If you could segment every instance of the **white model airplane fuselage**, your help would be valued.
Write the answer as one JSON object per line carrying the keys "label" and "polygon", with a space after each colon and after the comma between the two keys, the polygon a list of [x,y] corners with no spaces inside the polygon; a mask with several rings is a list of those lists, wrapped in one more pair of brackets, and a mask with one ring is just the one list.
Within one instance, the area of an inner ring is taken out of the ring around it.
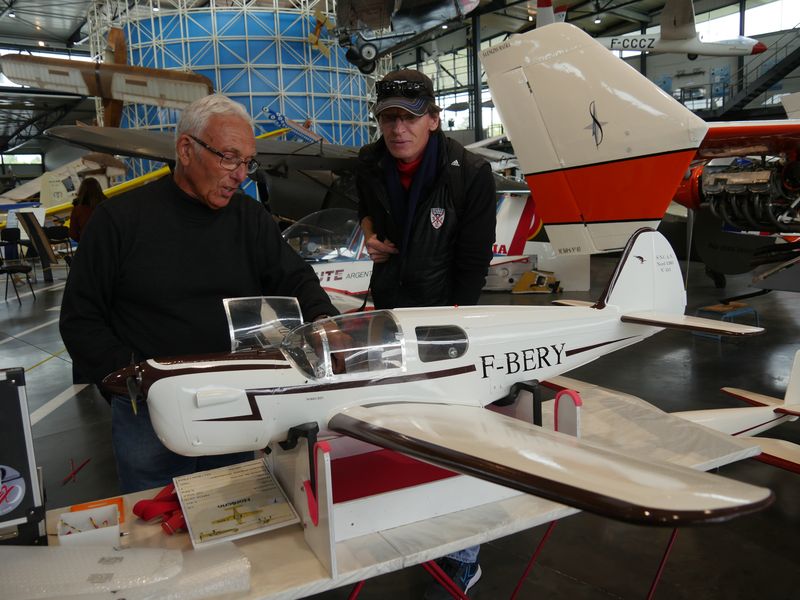
{"label": "white model airplane fuselage", "polygon": [[612,50],[629,51],[644,51],[654,53],[686,53],[691,60],[699,56],[738,56],[756,54],[766,51],[766,46],[757,40],[742,36],[731,39],[709,42],[704,42],[696,30],[694,8],[692,0],[667,0],[660,17],[660,32],[652,34],[634,34],[596,38],[599,43]]}
{"label": "white model airplane fuselage", "polygon": [[[518,382],[550,378],[652,335],[667,326],[744,335],[761,332],[759,328],[684,317],[685,297],[678,261],[663,235],[643,229],[632,240],[599,303],[552,307],[495,306],[414,308],[343,315],[291,328],[301,320],[277,318],[278,309],[263,308],[262,299],[242,299],[246,308],[236,315],[226,300],[234,352],[216,356],[147,361],[110,375],[104,383],[111,392],[125,393],[133,379],[146,396],[150,419],[163,444],[183,455],[203,455],[264,448],[270,442],[286,439],[291,427],[312,423],[498,483],[612,517],[643,523],[681,523],[721,520],[766,506],[771,497],[768,491],[671,466],[635,459],[483,409],[486,404],[507,396]],[[279,348],[243,348],[236,333],[245,331],[249,340],[281,340]]]}
{"label": "white model airplane fuselage", "polygon": [[741,36],[731,39],[708,42],[702,41],[699,35],[685,39],[664,39],[658,34],[633,34],[627,35],[595,38],[603,45],[610,50],[625,51],[638,51],[656,53],[686,53],[690,58],[700,56],[742,56],[763,53],[767,47],[761,42],[752,38]]}

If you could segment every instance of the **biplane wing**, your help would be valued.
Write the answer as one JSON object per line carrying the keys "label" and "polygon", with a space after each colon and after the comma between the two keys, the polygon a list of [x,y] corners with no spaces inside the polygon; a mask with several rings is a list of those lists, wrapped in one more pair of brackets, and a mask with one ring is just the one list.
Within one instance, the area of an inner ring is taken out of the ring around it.
{"label": "biplane wing", "polygon": [[365,441],[398,451],[453,470],[608,517],[631,522],[675,526],[696,523],[722,521],[735,515],[758,510],[770,503],[772,494],[768,490],[675,465],[626,456],[613,450],[477,407],[426,403],[393,403],[389,402],[348,408],[332,418],[328,424],[331,429]]}
{"label": "biplane wing", "polygon": [[0,58],[0,66],[4,74],[13,82],[35,88],[98,97],[126,102],[149,104],[171,108],[181,109],[192,102],[213,92],[212,82],[203,75],[185,72],[109,63],[102,63],[17,54],[6,54]]}
{"label": "biplane wing", "polygon": [[[155,131],[88,126],[58,126],[47,130],[45,135],[94,150],[138,158],[142,158],[166,162],[174,161],[174,153],[175,143],[173,134]],[[357,148],[324,143],[308,143],[262,139],[256,139],[257,158],[262,169],[272,174],[284,174],[288,169],[307,170],[333,170],[353,168],[357,157]]]}

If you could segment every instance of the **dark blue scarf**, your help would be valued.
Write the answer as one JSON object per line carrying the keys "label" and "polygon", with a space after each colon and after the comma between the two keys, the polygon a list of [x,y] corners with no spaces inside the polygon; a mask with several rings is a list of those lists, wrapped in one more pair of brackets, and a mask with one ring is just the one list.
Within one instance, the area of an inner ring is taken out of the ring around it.
{"label": "dark blue scarf", "polygon": [[396,160],[387,153],[387,158],[384,169],[385,173],[392,217],[403,232],[403,237],[398,246],[401,256],[408,244],[418,202],[434,183],[436,178],[439,152],[439,137],[438,132],[432,132],[425,150],[421,164],[413,177],[411,185],[408,192],[402,185],[396,164]]}

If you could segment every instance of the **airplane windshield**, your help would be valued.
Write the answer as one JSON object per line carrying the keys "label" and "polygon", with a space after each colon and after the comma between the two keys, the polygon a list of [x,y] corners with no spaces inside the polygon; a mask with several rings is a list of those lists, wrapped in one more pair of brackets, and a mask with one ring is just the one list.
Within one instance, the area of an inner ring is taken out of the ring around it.
{"label": "airplane windshield", "polygon": [[250,350],[261,350],[273,347],[279,347],[286,334],[303,323],[299,302],[293,297],[259,297],[225,298],[223,303],[227,318],[232,352],[238,352]]}
{"label": "airplane windshield", "polygon": [[405,367],[403,334],[391,313],[387,311],[370,311],[372,312],[343,315],[307,324],[299,327],[286,336],[281,346],[283,351],[295,365],[309,377],[317,379],[338,375],[399,370]]}
{"label": "airplane windshield", "polygon": [[327,261],[341,259],[358,259],[361,252],[362,244],[362,237],[356,211],[350,209],[336,208],[323,210],[310,214],[289,227],[283,233],[283,237],[295,251],[299,253],[302,258],[308,261]]}

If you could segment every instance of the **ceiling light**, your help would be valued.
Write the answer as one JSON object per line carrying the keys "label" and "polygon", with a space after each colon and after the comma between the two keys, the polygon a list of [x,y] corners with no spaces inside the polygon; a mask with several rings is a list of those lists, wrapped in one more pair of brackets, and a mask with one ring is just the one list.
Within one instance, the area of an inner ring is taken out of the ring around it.
{"label": "ceiling light", "polygon": [[15,18],[16,16],[14,12],[12,11],[8,13],[9,18]]}
{"label": "ceiling light", "polygon": [[534,18],[532,15],[528,15],[528,21],[531,22],[535,19]]}
{"label": "ceiling light", "polygon": [[602,21],[601,16],[599,15],[597,15],[594,20],[595,25],[596,24],[600,24]]}
{"label": "ceiling light", "polygon": [[40,40],[39,42],[38,40],[38,44],[40,47],[44,47],[45,46],[45,42]]}
{"label": "ceiling light", "polygon": [[153,7],[153,12],[159,12],[160,8],[156,6],[157,7]]}
{"label": "ceiling light", "polygon": [[448,25],[446,24],[444,24],[440,27],[445,30],[448,29]]}

